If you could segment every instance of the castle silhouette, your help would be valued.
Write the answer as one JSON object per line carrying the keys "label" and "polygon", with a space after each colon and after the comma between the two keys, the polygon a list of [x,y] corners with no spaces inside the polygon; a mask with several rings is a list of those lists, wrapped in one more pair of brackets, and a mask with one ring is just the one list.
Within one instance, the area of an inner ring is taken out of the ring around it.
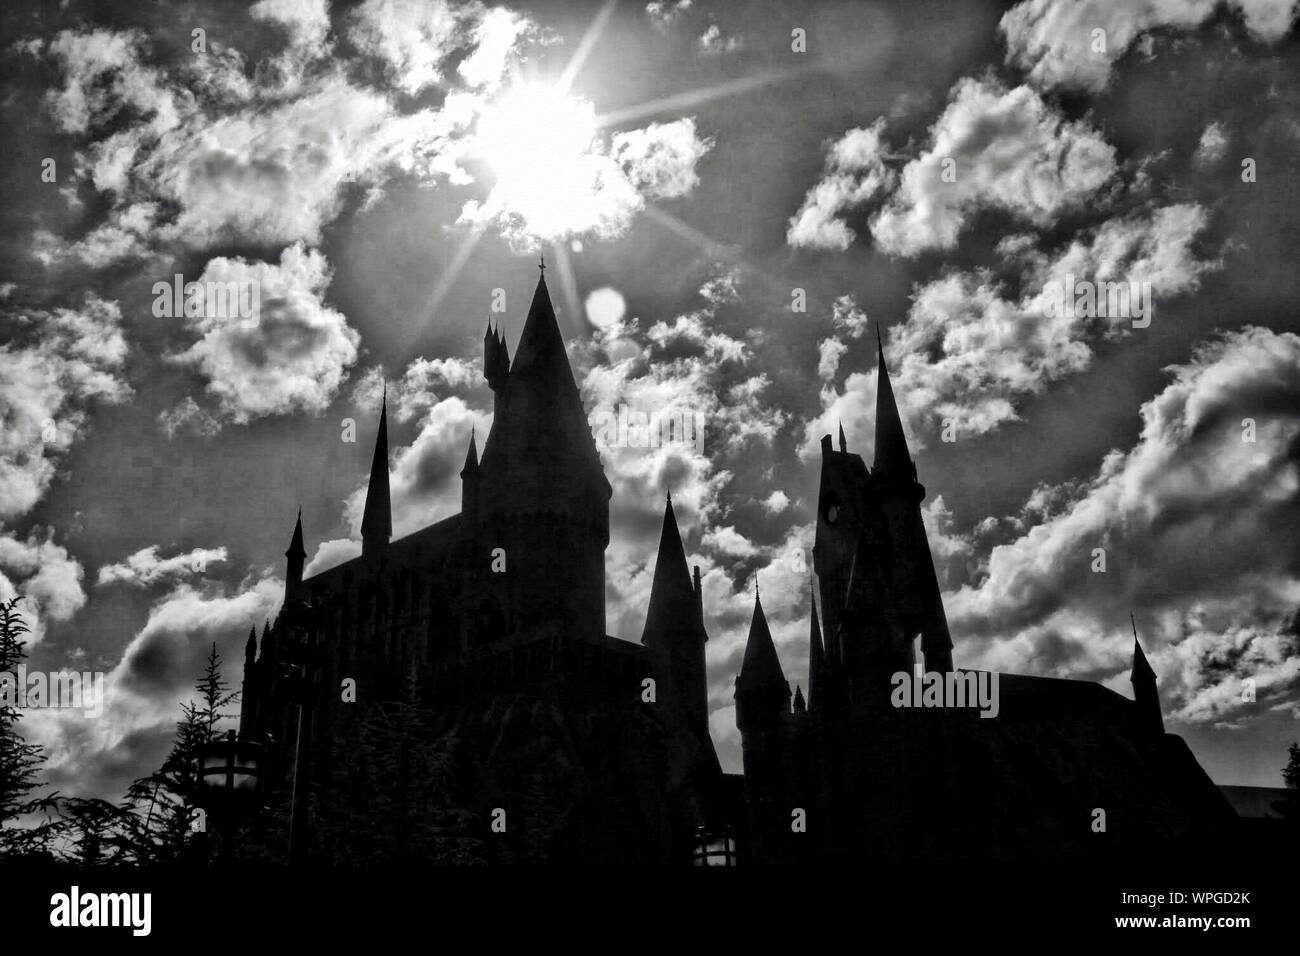
{"label": "castle silhouette", "polygon": [[[897,688],[920,660],[936,682],[973,688],[991,675],[954,669],[951,639],[920,510],[926,489],[918,482],[880,346],[873,465],[824,436],[810,605],[808,694],[790,690],[758,594],[734,693],[744,774],[723,774],[709,731],[705,621],[699,568],[689,569],[669,494],[640,644],[607,636],[604,597],[611,494],[542,274],[512,360],[500,330],[485,332],[483,370],[494,397],[494,420],[480,457],[472,435],[462,470],[462,511],[403,538],[392,540],[386,406],[381,410],[361,528],[362,555],[306,579],[301,512],[288,549],[284,604],[273,625],[247,638],[239,733],[276,742],[266,772],[286,779],[292,770],[301,703],[314,741],[335,739],[379,702],[396,700],[411,679],[437,717],[435,731],[456,739],[464,800],[475,820],[518,810],[500,840],[545,831],[547,861],[601,863],[963,862],[972,860],[1089,859],[1189,844],[1235,816],[1180,737],[1164,733],[1155,676],[1134,636],[1133,701],[1092,682],[998,674],[996,717],[967,706],[898,706]],[[303,761],[313,782],[331,787],[330,755],[317,745]],[[307,659],[318,691],[304,697],[299,668]],[[337,691],[347,680],[356,685],[351,701]]]}

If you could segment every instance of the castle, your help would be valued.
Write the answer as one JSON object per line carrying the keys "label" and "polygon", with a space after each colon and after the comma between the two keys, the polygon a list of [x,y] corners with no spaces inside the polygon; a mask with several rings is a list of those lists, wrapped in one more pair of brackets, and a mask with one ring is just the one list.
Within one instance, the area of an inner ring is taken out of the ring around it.
{"label": "castle", "polygon": [[[462,511],[403,538],[392,540],[386,406],[381,410],[361,528],[362,555],[306,579],[301,514],[288,549],[284,605],[274,624],[247,639],[239,733],[280,742],[278,773],[288,774],[293,741],[304,741],[300,708],[312,739],[327,741],[374,702],[393,700],[410,677],[469,754],[476,815],[549,787],[561,809],[530,804],[523,825],[550,831],[548,858],[581,862],[794,862],[1091,856],[1113,847],[1186,840],[1232,815],[1181,739],[1164,733],[1154,674],[1135,643],[1132,701],[1092,683],[1000,674],[996,720],[965,708],[902,708],[890,699],[899,674],[912,675],[918,641],[925,670],[959,684],[982,676],[953,669],[953,646],[921,516],[923,499],[880,348],[874,464],[823,437],[810,615],[808,694],[790,690],[758,596],[735,690],[736,718],[742,741],[744,776],[722,773],[709,732],[704,613],[699,568],[689,569],[669,495],[641,642],[636,645],[605,634],[604,565],[611,495],[542,274],[512,360],[504,336],[489,326],[484,339],[484,375],[494,395],[494,420],[480,456],[472,436],[462,470]],[[304,695],[300,676],[306,660],[319,694]],[[308,773],[323,780],[325,756],[314,751]],[[336,693],[349,680],[353,697]]]}

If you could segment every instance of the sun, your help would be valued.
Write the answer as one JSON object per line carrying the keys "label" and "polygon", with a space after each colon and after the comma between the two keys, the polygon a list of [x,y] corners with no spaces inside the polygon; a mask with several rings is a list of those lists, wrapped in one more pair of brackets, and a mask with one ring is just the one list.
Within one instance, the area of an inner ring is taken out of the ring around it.
{"label": "sun", "polygon": [[489,195],[475,210],[477,216],[512,221],[518,234],[546,241],[600,229],[626,203],[636,198],[624,195],[626,183],[600,140],[594,107],[589,101],[563,92],[559,87],[522,83],[509,89],[485,110],[478,120],[473,152],[486,164],[494,180]]}

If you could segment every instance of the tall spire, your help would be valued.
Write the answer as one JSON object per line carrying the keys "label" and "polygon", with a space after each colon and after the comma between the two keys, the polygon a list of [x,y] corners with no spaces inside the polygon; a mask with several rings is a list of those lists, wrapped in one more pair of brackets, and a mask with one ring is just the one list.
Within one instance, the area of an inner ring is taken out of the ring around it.
{"label": "tall spire", "polygon": [[667,495],[646,622],[641,641],[648,648],[662,645],[671,638],[674,630],[684,626],[696,606],[696,597],[670,495]]}
{"label": "tall spire", "polygon": [[841,453],[846,452],[846,441],[845,434],[841,421],[838,428],[839,449]]}
{"label": "tall spire", "polygon": [[304,545],[301,518],[301,508],[300,506],[289,546],[285,553],[287,561],[286,574],[285,601],[295,597],[301,585],[306,554]]}
{"label": "tall spire", "polygon": [[385,390],[374,451],[361,529],[363,544],[363,554],[374,554],[386,547],[392,535],[391,506],[388,466],[388,446]]}
{"label": "tall spire", "polygon": [[1163,718],[1160,707],[1156,675],[1148,662],[1139,642],[1134,618],[1131,612],[1130,617],[1134,638],[1133,663],[1130,680],[1133,687],[1138,726],[1145,732],[1157,735],[1164,734]]}
{"label": "tall spire", "polygon": [[878,376],[876,406],[876,423],[874,468],[887,476],[902,479],[915,478],[915,469],[909,453],[898,409],[887,369],[879,327],[877,323],[878,359]]}

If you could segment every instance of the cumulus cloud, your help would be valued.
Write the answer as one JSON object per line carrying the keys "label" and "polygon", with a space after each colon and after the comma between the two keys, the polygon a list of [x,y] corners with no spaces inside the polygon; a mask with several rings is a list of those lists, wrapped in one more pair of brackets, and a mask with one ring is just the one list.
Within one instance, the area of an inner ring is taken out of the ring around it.
{"label": "cumulus cloud", "polygon": [[172,585],[192,576],[202,574],[209,565],[226,561],[228,553],[224,547],[212,549],[198,548],[166,558],[160,556],[158,546],[154,545],[139,550],[118,563],[101,566],[98,572],[96,585],[119,583],[140,587],[150,587],[160,583]]}
{"label": "cumulus cloud", "polygon": [[789,221],[786,240],[791,246],[845,250],[854,240],[857,234],[843,221],[844,214],[864,204],[883,190],[892,189],[897,176],[886,163],[887,157],[883,140],[885,121],[882,117],[869,127],[852,129],[830,145],[821,179],[807,194],[801,207]]}
{"label": "cumulus cloud", "polygon": [[1242,15],[1248,33],[1259,42],[1272,43],[1284,38],[1296,16],[1297,0],[1141,0],[1025,0],[1003,15],[999,26],[1007,41],[1007,62],[1027,71],[1030,81],[1042,88],[1069,87],[1095,92],[1105,89],[1113,66],[1145,33],[1160,28],[1191,30],[1203,24],[1222,9],[1230,9]]}
{"label": "cumulus cloud", "polygon": [[[1126,629],[1128,609],[1137,609],[1152,662],[1181,719],[1210,721],[1241,707],[1241,681],[1256,678],[1262,702],[1295,701],[1296,681],[1294,620],[1300,601],[1300,552],[1288,532],[1300,517],[1300,336],[1249,326],[1199,346],[1188,363],[1170,368],[1171,384],[1141,407],[1142,433],[1132,450],[1110,452],[1092,480],[1070,487],[1045,518],[989,552],[980,579],[948,596],[947,607],[953,630],[965,640],[966,662],[1061,676],[1128,671],[1132,640]],[[1095,572],[1098,548],[1105,549],[1105,573]]]}
{"label": "cumulus cloud", "polygon": [[955,84],[948,106],[930,130],[928,147],[902,169],[897,190],[870,225],[873,238],[887,253],[908,256],[930,249],[951,249],[973,214],[983,209],[1005,210],[1040,228],[1049,225],[1064,211],[1079,207],[1112,179],[1116,169],[1115,152],[1100,133],[1082,120],[1068,121],[1027,85],[1008,90],[995,82],[966,78]]}
{"label": "cumulus cloud", "polygon": [[185,323],[201,338],[172,361],[196,367],[207,379],[207,392],[216,399],[219,418],[241,424],[256,418],[296,411],[321,413],[333,398],[357,355],[358,334],[348,326],[345,316],[325,304],[323,295],[331,277],[324,255],[296,244],[283,251],[278,265],[235,258],[210,259],[199,282],[254,283],[259,292],[260,314],[255,322],[209,314],[185,317]]}
{"label": "cumulus cloud", "polygon": [[0,313],[0,325],[5,331],[5,341],[0,344],[0,406],[6,410],[0,423],[0,521],[27,513],[41,498],[53,477],[56,459],[70,448],[86,423],[86,409],[95,402],[117,404],[132,394],[123,374],[128,348],[122,333],[120,309],[117,304],[89,294],[81,307]]}
{"label": "cumulus cloud", "polygon": [[238,592],[230,595],[219,587],[198,590],[185,583],[177,586],[151,608],[147,622],[129,643],[119,663],[105,677],[105,706],[101,716],[89,720],[80,709],[33,710],[25,716],[24,730],[32,740],[45,746],[47,754],[46,776],[53,786],[68,795],[107,795],[122,794],[130,781],[160,763],[167,752],[182,703],[193,697],[193,686],[214,643],[223,660],[225,680],[238,688],[244,645],[249,629],[272,617],[283,595],[283,582],[269,577],[243,583]]}
{"label": "cumulus cloud", "polygon": [[[1189,202],[1113,219],[1080,235],[1053,255],[1025,251],[1018,295],[1012,295],[988,270],[954,271],[916,288],[906,321],[888,330],[887,355],[893,357],[890,373],[913,451],[923,446],[944,419],[950,419],[963,436],[981,435],[1019,418],[1018,403],[1092,364],[1096,341],[1131,334],[1132,318],[1127,315],[1090,316],[1051,310],[1050,284],[1068,281],[1149,283],[1157,317],[1165,302],[1198,287],[1202,274],[1219,266],[1218,260],[1201,258],[1196,245],[1209,220],[1204,208]],[[840,420],[851,433],[872,435],[876,380],[875,370],[851,373],[840,390],[829,383],[822,392],[823,413],[807,424],[802,455],[815,456],[821,434],[832,432]]]}
{"label": "cumulus cloud", "polygon": [[882,117],[870,127],[852,130],[830,147],[825,171],[789,224],[787,240],[791,245],[844,250],[857,238],[844,217],[879,195],[888,197],[869,224],[876,245],[892,255],[913,256],[930,249],[952,249],[975,213],[989,209],[1004,210],[1037,227],[1048,226],[1063,212],[1079,207],[1110,182],[1116,171],[1115,150],[1084,120],[1069,121],[1028,86],[1007,89],[993,79],[963,78],[953,86],[948,106],[931,127],[925,147],[898,172],[891,167],[883,138],[885,122]]}
{"label": "cumulus cloud", "polygon": [[30,630],[26,638],[29,648],[40,642],[45,633],[47,620],[66,621],[84,606],[86,598],[82,585],[83,570],[79,562],[70,556],[66,548],[53,542],[53,530],[42,532],[35,528],[24,540],[5,533],[0,533],[0,601],[6,601],[21,593],[25,600],[20,606]]}

